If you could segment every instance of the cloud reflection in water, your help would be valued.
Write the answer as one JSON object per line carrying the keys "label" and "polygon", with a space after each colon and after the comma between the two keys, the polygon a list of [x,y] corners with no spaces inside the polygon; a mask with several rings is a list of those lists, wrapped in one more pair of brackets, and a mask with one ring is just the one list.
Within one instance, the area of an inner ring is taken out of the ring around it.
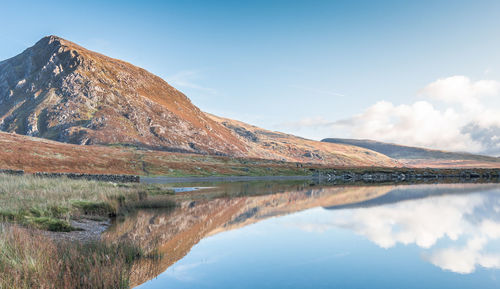
{"label": "cloud reflection in water", "polygon": [[365,237],[379,246],[388,249],[399,244],[407,245],[414,244],[425,250],[424,258],[433,264],[443,269],[462,274],[473,273],[479,267],[500,269],[500,246],[493,246],[500,243],[500,191],[495,192],[454,195],[448,195],[412,200],[372,207],[335,210],[331,211],[332,215],[330,223],[314,224],[297,224],[306,231],[323,231],[329,226],[345,228]]}

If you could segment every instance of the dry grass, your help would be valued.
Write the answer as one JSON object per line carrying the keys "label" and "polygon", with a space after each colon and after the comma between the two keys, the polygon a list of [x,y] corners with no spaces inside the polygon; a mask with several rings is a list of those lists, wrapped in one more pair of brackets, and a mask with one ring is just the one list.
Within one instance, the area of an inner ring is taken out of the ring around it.
{"label": "dry grass", "polygon": [[50,239],[32,231],[15,226],[0,224],[0,289],[15,288],[110,288],[128,288],[130,271],[133,263],[136,259],[143,257],[141,251],[134,246],[124,244],[114,245],[109,245],[101,242],[84,244],[63,242],[57,243]]}
{"label": "dry grass", "polygon": [[70,207],[73,201],[77,200],[94,201],[108,201],[118,196],[136,191],[134,188],[126,187],[119,187],[111,183],[81,180],[73,180],[62,178],[42,178],[31,176],[16,176],[0,175],[0,210],[17,210],[25,208],[37,207],[46,211],[50,206],[66,207]]}

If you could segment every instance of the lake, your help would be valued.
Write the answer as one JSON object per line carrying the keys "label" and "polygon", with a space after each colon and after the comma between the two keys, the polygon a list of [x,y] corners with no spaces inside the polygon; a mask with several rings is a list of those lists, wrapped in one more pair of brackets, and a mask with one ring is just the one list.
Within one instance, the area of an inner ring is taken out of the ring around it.
{"label": "lake", "polygon": [[189,187],[217,187],[179,197],[181,205],[172,211],[142,211],[116,223],[104,236],[113,239],[132,239],[148,248],[155,248],[165,256],[160,260],[143,262],[135,267],[132,283],[141,288],[500,288],[500,194],[500,184],[448,184],[349,186],[325,186],[296,181],[292,182],[265,182],[210,184],[190,184]]}

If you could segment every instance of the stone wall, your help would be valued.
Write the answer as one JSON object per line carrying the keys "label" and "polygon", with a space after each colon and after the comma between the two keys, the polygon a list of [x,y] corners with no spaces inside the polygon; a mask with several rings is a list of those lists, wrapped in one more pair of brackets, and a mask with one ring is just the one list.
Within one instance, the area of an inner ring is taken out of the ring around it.
{"label": "stone wall", "polygon": [[[71,173],[56,173],[38,172],[32,175],[40,177],[54,178],[59,177],[66,177],[70,179],[82,179],[100,181],[122,183],[136,183],[140,182],[140,177],[135,175],[119,175],[97,174]],[[26,174],[23,170],[18,170],[0,169],[0,174],[15,175],[21,176]]]}
{"label": "stone wall", "polygon": [[112,182],[127,183],[127,182],[132,183],[136,183],[140,182],[140,177],[135,175],[118,175],[96,174],[70,173],[52,173],[38,172],[33,175],[41,177],[51,177],[49,178],[58,177],[66,177],[70,179],[82,179],[100,181]]}
{"label": "stone wall", "polygon": [[14,170],[4,169],[0,169],[0,174],[17,175],[24,175],[25,172],[22,170]]}

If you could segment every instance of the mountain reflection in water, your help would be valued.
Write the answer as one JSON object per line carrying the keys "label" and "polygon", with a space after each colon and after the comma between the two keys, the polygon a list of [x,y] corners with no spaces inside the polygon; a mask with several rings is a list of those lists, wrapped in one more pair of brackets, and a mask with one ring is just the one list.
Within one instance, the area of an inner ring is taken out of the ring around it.
{"label": "mountain reflection in water", "polygon": [[[287,227],[291,225],[305,232],[321,233],[329,230],[340,229],[349,231],[368,240],[381,248],[389,250],[399,244],[416,246],[422,250],[420,258],[444,270],[465,274],[474,272],[478,266],[485,268],[500,268],[500,247],[494,245],[500,238],[500,184],[454,184],[395,186],[311,186],[307,182],[276,183],[237,183],[223,184],[208,192],[198,192],[188,197],[179,196],[180,206],[170,211],[158,211],[144,210],[117,222],[102,237],[109,240],[132,240],[147,250],[157,250],[164,255],[160,260],[144,260],[136,264],[131,279],[132,285],[139,285],[159,275],[188,254],[192,248],[204,238],[232,230],[236,230],[272,217],[286,216],[274,220],[288,219]],[[314,211],[315,218],[301,218],[298,212],[319,207]],[[332,245],[337,240],[331,239]]]}

